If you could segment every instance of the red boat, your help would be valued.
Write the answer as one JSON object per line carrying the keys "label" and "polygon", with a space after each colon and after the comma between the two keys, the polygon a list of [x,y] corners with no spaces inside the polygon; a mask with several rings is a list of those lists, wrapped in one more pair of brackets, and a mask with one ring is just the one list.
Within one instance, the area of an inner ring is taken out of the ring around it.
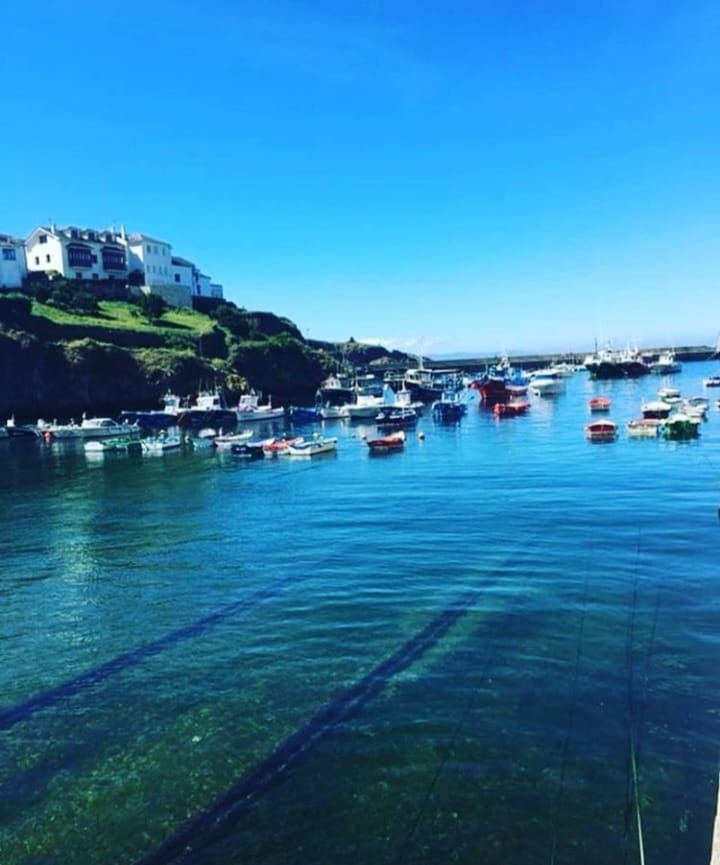
{"label": "red boat", "polygon": [[371,439],[366,441],[371,453],[383,453],[402,449],[406,440],[406,435],[402,429],[384,436]]}
{"label": "red boat", "polygon": [[617,437],[617,425],[614,421],[605,420],[592,422],[586,425],[585,429],[587,439],[591,441],[602,442],[614,441]]}
{"label": "red boat", "polygon": [[588,403],[591,412],[602,412],[609,411],[611,405],[611,401],[609,397],[599,396],[590,399]]}
{"label": "red boat", "polygon": [[499,417],[512,417],[525,414],[530,407],[530,403],[526,401],[513,401],[515,402],[503,403],[495,403],[493,410],[494,414]]}
{"label": "red boat", "polygon": [[289,447],[303,442],[303,437],[281,437],[267,440],[262,443],[262,449],[266,454],[273,455],[286,451]]}

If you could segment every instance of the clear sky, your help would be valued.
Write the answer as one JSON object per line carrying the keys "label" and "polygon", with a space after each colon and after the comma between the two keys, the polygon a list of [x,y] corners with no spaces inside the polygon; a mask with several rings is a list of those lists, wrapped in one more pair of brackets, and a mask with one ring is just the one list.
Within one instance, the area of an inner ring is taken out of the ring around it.
{"label": "clear sky", "polygon": [[424,354],[589,350],[596,340],[616,345],[714,344],[720,328],[720,4],[717,0],[670,2],[499,0],[279,2],[275,0],[102,0],[39,0],[4,4],[0,26],[0,71],[2,75],[0,231],[23,236],[47,221],[99,228],[115,225],[157,236],[224,285],[226,298],[246,308],[286,315],[310,338],[371,340]]}

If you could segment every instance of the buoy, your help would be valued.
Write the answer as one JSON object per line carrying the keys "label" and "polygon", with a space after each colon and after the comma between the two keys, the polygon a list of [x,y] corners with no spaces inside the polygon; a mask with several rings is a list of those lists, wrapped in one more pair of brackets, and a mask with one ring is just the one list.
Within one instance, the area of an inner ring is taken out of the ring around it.
{"label": "buoy", "polygon": [[424,440],[425,436],[424,432],[420,431],[418,434],[418,439],[423,440]]}
{"label": "buoy", "polygon": [[48,431],[45,431],[43,436],[46,443],[48,443],[52,442],[53,438],[53,434],[51,431],[47,430]]}

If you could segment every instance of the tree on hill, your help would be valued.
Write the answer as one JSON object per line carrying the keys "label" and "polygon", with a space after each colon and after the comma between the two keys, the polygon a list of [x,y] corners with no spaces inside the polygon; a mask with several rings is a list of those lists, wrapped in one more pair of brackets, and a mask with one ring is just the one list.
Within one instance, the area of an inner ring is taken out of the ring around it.
{"label": "tree on hill", "polygon": [[158,294],[149,293],[147,294],[142,294],[139,299],[138,304],[142,313],[147,319],[151,323],[159,320],[163,315],[167,308],[167,302]]}

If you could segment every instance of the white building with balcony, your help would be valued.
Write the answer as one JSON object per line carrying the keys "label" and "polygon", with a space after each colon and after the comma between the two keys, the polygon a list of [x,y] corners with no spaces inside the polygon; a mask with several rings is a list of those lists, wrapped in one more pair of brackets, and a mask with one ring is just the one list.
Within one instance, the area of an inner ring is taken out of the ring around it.
{"label": "white building with balcony", "polygon": [[56,274],[68,279],[120,281],[124,284],[127,280],[128,272],[126,251],[120,241],[119,235],[112,230],[98,230],[68,226],[60,229],[52,225],[48,227],[42,226],[34,230],[25,242],[25,258],[28,272],[44,272],[51,275]]}
{"label": "white building with balcony", "polygon": [[0,290],[11,290],[21,288],[27,272],[24,241],[6,234],[0,234]]}

